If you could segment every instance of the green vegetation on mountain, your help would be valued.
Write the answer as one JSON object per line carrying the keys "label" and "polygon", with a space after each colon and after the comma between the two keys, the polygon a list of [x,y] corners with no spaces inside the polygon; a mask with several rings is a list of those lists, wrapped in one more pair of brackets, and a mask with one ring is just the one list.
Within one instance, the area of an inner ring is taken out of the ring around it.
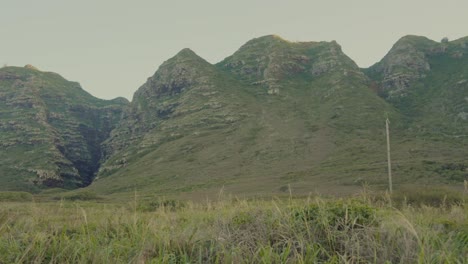
{"label": "green vegetation on mountain", "polygon": [[285,195],[291,190],[298,195],[313,192],[346,194],[368,184],[384,190],[387,180],[385,130],[385,118],[391,121],[392,157],[396,186],[445,184],[458,186],[468,178],[467,147],[468,123],[468,38],[451,41],[435,42],[424,37],[406,36],[399,40],[382,60],[368,69],[361,69],[343,53],[337,42],[290,42],[274,35],[251,39],[237,51],[217,64],[210,64],[189,49],[184,49],[163,64],[135,93],[131,104],[122,99],[107,101],[96,99],[81,89],[77,83],[69,82],[56,74],[42,72],[30,66],[25,68],[7,67],[0,69],[0,162],[2,190],[36,190],[42,186],[72,188],[90,185],[87,190],[100,194],[131,195],[136,189],[145,195],[161,195],[187,197],[213,197],[220,191],[236,195],[258,196]]}
{"label": "green vegetation on mountain", "polygon": [[40,71],[28,64],[25,68],[15,67],[5,67],[0,70],[0,190],[18,190],[37,191],[44,187],[76,188],[85,186],[91,183],[98,168],[101,156],[100,143],[104,141],[119,120],[123,106],[128,103],[125,99],[119,98],[108,101],[97,99],[83,90],[78,83],[68,81],[57,74]]}

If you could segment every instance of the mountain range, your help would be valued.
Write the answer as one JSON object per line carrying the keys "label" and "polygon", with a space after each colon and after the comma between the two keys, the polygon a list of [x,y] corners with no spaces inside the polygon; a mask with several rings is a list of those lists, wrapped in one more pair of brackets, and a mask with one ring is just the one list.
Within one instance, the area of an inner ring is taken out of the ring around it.
{"label": "mountain range", "polygon": [[303,195],[312,192],[335,193],[353,192],[364,184],[385,188],[387,179],[386,162],[385,119],[390,119],[395,185],[416,184],[439,184],[458,185],[468,178],[468,37],[452,41],[436,42],[421,36],[406,36],[398,40],[382,60],[369,68],[361,69],[342,50],[337,42],[290,42],[274,35],[251,39],[232,55],[216,64],[211,64],[189,49],[184,49],[164,63],[135,93],[131,102],[124,99],[100,100],[85,92],[78,83],[68,81],[54,73],[43,72],[29,65],[25,67],[5,67],[0,69],[0,190],[22,190],[37,192],[50,188],[74,189],[83,187],[101,194],[131,193],[135,190],[150,195],[203,196],[221,191],[239,195],[273,195],[292,192]]}

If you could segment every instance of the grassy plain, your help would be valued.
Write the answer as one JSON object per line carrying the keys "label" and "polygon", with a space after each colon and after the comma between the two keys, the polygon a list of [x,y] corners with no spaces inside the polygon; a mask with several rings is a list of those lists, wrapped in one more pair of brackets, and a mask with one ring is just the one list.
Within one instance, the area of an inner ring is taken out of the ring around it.
{"label": "grassy plain", "polygon": [[313,196],[298,198],[238,199],[221,195],[213,201],[192,202],[158,198],[151,199],[139,197],[138,192],[132,200],[117,203],[91,193],[63,197],[59,200],[47,200],[52,197],[27,197],[23,194],[3,193],[0,204],[0,263],[467,263],[468,255],[468,209],[464,194],[446,189],[416,191],[395,193],[391,200],[387,194],[364,190],[361,194],[345,198],[334,198]]}

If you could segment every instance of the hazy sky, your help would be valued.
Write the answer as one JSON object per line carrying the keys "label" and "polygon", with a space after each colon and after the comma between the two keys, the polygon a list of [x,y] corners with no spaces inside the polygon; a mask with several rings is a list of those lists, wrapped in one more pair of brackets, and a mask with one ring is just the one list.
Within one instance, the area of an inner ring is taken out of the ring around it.
{"label": "hazy sky", "polygon": [[215,63],[230,55],[251,38],[269,34],[277,34],[290,41],[327,41],[336,40],[347,54],[361,67],[366,67],[380,60],[399,38],[408,34],[423,35],[438,41],[445,36],[452,40],[468,35],[468,0],[462,0],[340,0],[201,0],[193,1],[132,0],[82,0],[78,1],[56,0],[0,0],[0,65],[19,66],[31,64],[42,70],[57,72],[69,80],[80,82],[83,88],[95,96],[108,99],[121,96],[131,99],[135,90],[155,72],[161,63],[173,56],[182,48],[188,47],[210,62]]}

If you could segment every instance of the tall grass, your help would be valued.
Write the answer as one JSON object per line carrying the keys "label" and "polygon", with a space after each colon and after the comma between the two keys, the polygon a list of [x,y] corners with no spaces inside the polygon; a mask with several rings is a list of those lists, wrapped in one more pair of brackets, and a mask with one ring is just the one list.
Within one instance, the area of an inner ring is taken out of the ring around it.
{"label": "tall grass", "polygon": [[468,258],[468,210],[465,204],[435,207],[422,205],[418,208],[410,205],[395,209],[364,195],[348,199],[327,199],[312,197],[301,199],[244,200],[230,199],[200,203],[165,201],[140,201],[136,198],[127,204],[110,204],[85,201],[62,201],[42,203],[2,202],[0,209],[0,263],[465,263]]}

